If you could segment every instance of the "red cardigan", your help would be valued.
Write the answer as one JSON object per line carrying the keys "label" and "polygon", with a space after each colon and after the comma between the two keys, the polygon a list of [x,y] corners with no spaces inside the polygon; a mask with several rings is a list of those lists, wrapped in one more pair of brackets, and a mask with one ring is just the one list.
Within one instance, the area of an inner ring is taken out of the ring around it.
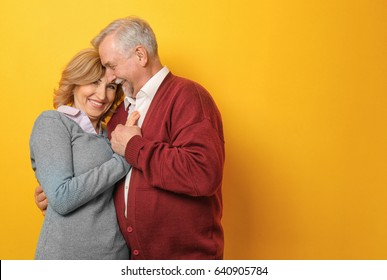
{"label": "red cardigan", "polygon": [[[224,245],[223,230],[221,225],[222,209],[222,199],[221,184],[225,155],[224,140],[221,116],[211,96],[203,87],[196,83],[169,73],[160,86],[152,102],[142,125],[142,137],[134,136],[127,145],[125,155],[127,161],[133,166],[128,197],[127,219],[124,215],[124,179],[117,185],[115,196],[115,202],[118,220],[122,232],[131,251],[132,259],[222,259]],[[108,131],[112,132],[118,123],[125,124],[127,114],[122,103],[108,125]]]}

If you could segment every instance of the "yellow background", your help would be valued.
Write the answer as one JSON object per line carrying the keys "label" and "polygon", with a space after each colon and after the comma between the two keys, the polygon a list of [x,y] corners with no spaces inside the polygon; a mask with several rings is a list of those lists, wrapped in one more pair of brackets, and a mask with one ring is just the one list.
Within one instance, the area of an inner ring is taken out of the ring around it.
{"label": "yellow background", "polygon": [[104,1],[0,0],[0,86],[2,118],[1,154],[0,259],[32,259],[41,224],[43,219],[33,202],[33,192],[36,184],[29,160],[29,136],[34,120],[41,111],[52,108],[52,94],[65,64],[77,51],[88,46],[91,39],[114,18],[137,14],[150,22],[158,38],[162,60],[175,74],[197,80],[211,92],[222,113],[225,131],[227,152],[224,179],[224,203],[225,259],[387,259],[387,147],[387,81],[387,2],[383,0],[271,0],[178,0],[150,1],[114,0]]}

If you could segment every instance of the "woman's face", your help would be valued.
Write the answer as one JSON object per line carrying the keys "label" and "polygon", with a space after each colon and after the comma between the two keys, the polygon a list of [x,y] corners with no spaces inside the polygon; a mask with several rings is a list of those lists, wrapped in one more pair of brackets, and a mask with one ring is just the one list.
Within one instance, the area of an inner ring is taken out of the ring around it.
{"label": "woman's face", "polygon": [[105,75],[104,77],[95,82],[90,84],[77,86],[74,89],[74,107],[82,111],[87,115],[94,126],[96,127],[101,118],[110,108],[114,101],[116,93],[117,87],[116,83],[107,83],[107,79]]}

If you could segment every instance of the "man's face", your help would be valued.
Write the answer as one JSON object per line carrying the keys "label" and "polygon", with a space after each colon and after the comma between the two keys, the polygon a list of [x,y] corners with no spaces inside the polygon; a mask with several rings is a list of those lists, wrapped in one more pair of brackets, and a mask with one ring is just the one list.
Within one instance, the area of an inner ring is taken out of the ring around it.
{"label": "man's face", "polygon": [[106,68],[106,75],[109,81],[114,81],[117,83],[123,83],[124,90],[127,95],[132,93],[135,83],[138,78],[137,64],[135,59],[134,52],[124,53],[121,50],[117,45],[114,38],[114,35],[109,35],[102,41],[99,47],[99,53],[102,63]]}

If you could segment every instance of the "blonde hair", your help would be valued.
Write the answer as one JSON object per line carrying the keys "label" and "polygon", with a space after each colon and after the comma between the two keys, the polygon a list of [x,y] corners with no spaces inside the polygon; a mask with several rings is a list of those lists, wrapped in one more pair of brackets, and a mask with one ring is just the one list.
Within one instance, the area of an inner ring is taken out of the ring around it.
{"label": "blonde hair", "polygon": [[[89,48],[81,51],[72,58],[63,71],[59,83],[58,89],[54,90],[53,104],[55,109],[62,105],[72,105],[74,102],[74,95],[73,91],[76,86],[89,84],[99,80],[105,73],[105,69],[102,64],[97,50],[93,48]],[[123,97],[123,92],[121,86],[118,85],[112,108],[117,106]],[[111,114],[113,112],[109,110]]]}

